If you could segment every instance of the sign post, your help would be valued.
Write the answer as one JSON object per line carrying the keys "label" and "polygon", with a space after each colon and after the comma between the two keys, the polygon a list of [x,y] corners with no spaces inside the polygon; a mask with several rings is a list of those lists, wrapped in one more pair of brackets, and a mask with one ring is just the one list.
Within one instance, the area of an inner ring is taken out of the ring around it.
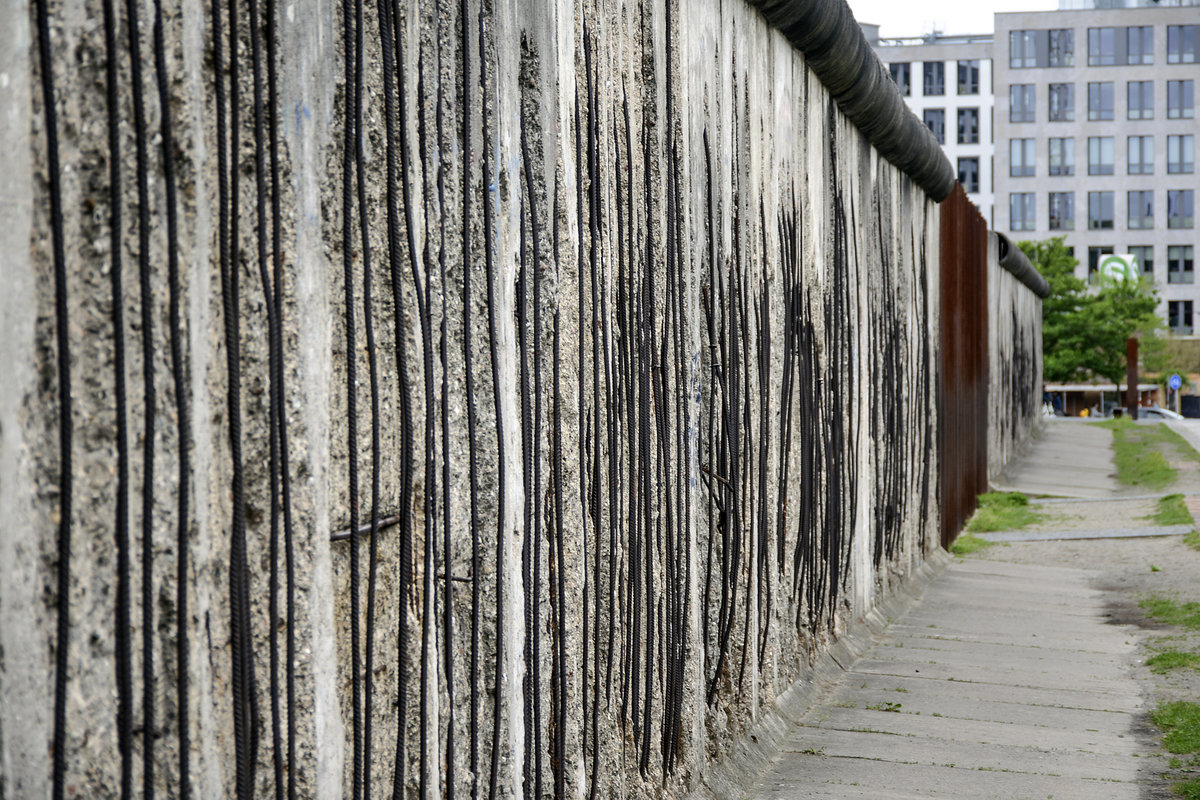
{"label": "sign post", "polygon": [[1137,389],[1138,379],[1138,339],[1134,337],[1129,337],[1126,343],[1127,371],[1126,377],[1127,381],[1126,396],[1125,400],[1130,418],[1134,420],[1138,420],[1138,393]]}

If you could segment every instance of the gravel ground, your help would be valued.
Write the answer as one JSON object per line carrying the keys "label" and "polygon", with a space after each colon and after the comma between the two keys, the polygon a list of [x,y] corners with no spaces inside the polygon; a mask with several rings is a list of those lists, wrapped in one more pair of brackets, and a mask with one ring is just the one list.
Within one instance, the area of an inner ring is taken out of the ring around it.
{"label": "gravel ground", "polygon": [[[1200,702],[1200,670],[1184,668],[1160,676],[1144,665],[1145,659],[1166,648],[1200,653],[1200,633],[1165,626],[1147,618],[1137,603],[1149,594],[1173,597],[1180,602],[1200,600],[1200,553],[1184,544],[1182,536],[1030,542],[995,545],[968,557],[1022,564],[1074,567],[1090,572],[1092,585],[1107,595],[1111,623],[1126,625],[1138,641],[1141,657],[1134,667],[1135,676],[1142,686],[1149,710],[1162,702],[1179,699]],[[1155,506],[1152,500],[1130,500],[1122,501],[1093,501],[1058,505],[1058,513],[1080,527],[1116,527],[1122,520],[1144,515]],[[1169,757],[1159,750],[1159,732],[1146,718],[1138,733],[1148,755],[1141,793],[1145,800],[1176,797],[1170,793]],[[1063,521],[1045,523],[1063,528]],[[1145,526],[1151,523],[1141,519],[1135,524]]]}

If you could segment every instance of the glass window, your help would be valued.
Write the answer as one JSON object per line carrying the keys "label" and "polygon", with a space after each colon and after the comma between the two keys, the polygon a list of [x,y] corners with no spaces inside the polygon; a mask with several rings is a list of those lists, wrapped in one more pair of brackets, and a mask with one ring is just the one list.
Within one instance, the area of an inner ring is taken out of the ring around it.
{"label": "glass window", "polygon": [[1126,27],[1127,64],[1153,64],[1153,28],[1150,26]]}
{"label": "glass window", "polygon": [[1190,174],[1194,172],[1194,135],[1189,134],[1171,135],[1167,136],[1168,174]]}
{"label": "glass window", "polygon": [[1093,230],[1104,229],[1112,229],[1114,225],[1114,193],[1109,191],[1088,192],[1089,218],[1088,228]]}
{"label": "glass window", "polygon": [[1194,270],[1193,249],[1192,245],[1170,245],[1168,249],[1168,283],[1194,283]]}
{"label": "glass window", "polygon": [[1048,88],[1049,108],[1049,121],[1071,121],[1075,120],[1074,111],[1074,83],[1051,83]]}
{"label": "glass window", "polygon": [[1088,175],[1114,175],[1114,137],[1088,137],[1088,156],[1089,162]]}
{"label": "glass window", "polygon": [[1194,190],[1167,190],[1167,227],[1174,229],[1189,229],[1194,227]]}
{"label": "glass window", "polygon": [[892,78],[903,96],[910,96],[911,92],[911,63],[898,62],[889,65],[889,70]]}
{"label": "glass window", "polygon": [[1020,139],[1010,139],[1010,177],[1026,177],[1035,175],[1035,165],[1036,155],[1034,138],[1024,138]]}
{"label": "glass window", "polygon": [[1049,222],[1048,226],[1050,230],[1074,230],[1074,192],[1050,192],[1049,197]]}
{"label": "glass window", "polygon": [[960,157],[957,159],[958,175],[958,180],[966,193],[975,193],[979,192],[980,179],[979,164],[979,157]]}
{"label": "glass window", "polygon": [[1112,120],[1114,116],[1114,98],[1113,94],[1114,84],[1110,82],[1097,82],[1088,84],[1088,120]]}
{"label": "glass window", "polygon": [[1189,335],[1193,333],[1193,301],[1189,300],[1168,301],[1168,326],[1174,334]]}
{"label": "glass window", "polygon": [[1049,138],[1049,176],[1069,176],[1075,174],[1074,139],[1070,137],[1064,138]]}
{"label": "glass window", "polygon": [[1035,118],[1035,87],[1031,84],[1012,84],[1010,88],[1010,122],[1033,122]]}
{"label": "glass window", "polygon": [[1050,29],[1049,34],[1049,67],[1073,66],[1073,29]]}
{"label": "glass window", "polygon": [[1035,229],[1035,193],[1010,193],[1010,229],[1014,231],[1030,231]]}
{"label": "glass window", "polygon": [[1154,267],[1154,250],[1153,246],[1147,245],[1132,245],[1128,247],[1129,253],[1135,257],[1139,266],[1140,270],[1143,275],[1152,276]]}
{"label": "glass window", "polygon": [[1167,82],[1167,118],[1172,119],[1189,119],[1194,117],[1194,80],[1172,80]]}
{"label": "glass window", "polygon": [[1029,30],[1010,31],[1009,39],[1010,47],[1010,68],[1020,68],[1033,67],[1037,66],[1036,51],[1036,40],[1035,31]]}
{"label": "glass window", "polygon": [[1153,136],[1132,136],[1128,137],[1127,155],[1128,169],[1128,174],[1153,174],[1154,168],[1154,157]]}
{"label": "glass window", "polygon": [[957,85],[957,95],[974,95],[979,94],[980,60],[958,60],[957,65],[958,78]]}
{"label": "glass window", "polygon": [[945,94],[945,66],[944,62],[938,61],[932,62],[924,62],[923,66],[924,84],[924,95],[929,96],[939,96]]}
{"label": "glass window", "polygon": [[934,136],[939,144],[945,144],[945,113],[944,109],[936,108],[924,109],[923,115],[924,121],[927,127],[933,132]]}
{"label": "glass window", "polygon": [[1153,229],[1153,191],[1131,191],[1127,193],[1127,226],[1131,229]]}
{"label": "glass window", "polygon": [[959,144],[975,144],[979,142],[979,108],[960,108],[957,113],[957,140]]}
{"label": "glass window", "polygon": [[1101,256],[1113,254],[1114,251],[1113,246],[1090,246],[1088,249],[1088,264],[1089,282],[1092,278],[1092,275],[1098,272],[1099,264]]}
{"label": "glass window", "polygon": [[1167,27],[1167,63],[1196,63],[1196,44],[1200,25],[1176,25]]}
{"label": "glass window", "polygon": [[1129,81],[1127,85],[1127,119],[1153,119],[1153,81]]}
{"label": "glass window", "polygon": [[1105,28],[1088,28],[1088,66],[1103,66],[1116,64],[1116,28],[1109,27]]}

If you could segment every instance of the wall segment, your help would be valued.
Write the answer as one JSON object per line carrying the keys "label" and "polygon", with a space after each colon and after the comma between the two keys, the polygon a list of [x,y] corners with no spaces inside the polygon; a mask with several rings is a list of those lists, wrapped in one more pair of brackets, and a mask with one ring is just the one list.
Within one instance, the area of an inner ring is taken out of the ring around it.
{"label": "wall segment", "polygon": [[[112,796],[147,783],[162,797],[273,796],[644,797],[693,793],[849,625],[885,599],[938,546],[941,229],[931,192],[943,170],[922,139],[863,133],[846,114],[884,89],[830,88],[788,37],[745,3],[317,3],[80,1],[48,6],[60,158],[50,159],[35,38],[9,26],[0,56],[25,77],[3,142],[19,155],[5,166],[18,252],[3,328],[15,378],[0,394],[6,550],[20,567],[0,585],[5,659],[0,667],[0,796]],[[59,387],[69,389],[76,429],[69,493],[59,455]],[[51,249],[50,175],[62,176],[64,257]],[[61,508],[73,509],[67,594],[57,593]],[[71,348],[71,379],[56,364],[58,321]],[[66,308],[54,307],[54,268],[67,275]],[[131,35],[144,51],[139,80]]]}

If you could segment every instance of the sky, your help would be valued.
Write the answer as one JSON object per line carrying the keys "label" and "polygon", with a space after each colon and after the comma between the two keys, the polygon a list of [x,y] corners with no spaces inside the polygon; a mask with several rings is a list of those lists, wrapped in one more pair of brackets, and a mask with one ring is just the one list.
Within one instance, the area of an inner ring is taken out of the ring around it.
{"label": "sky", "polygon": [[1058,0],[915,0],[909,3],[902,0],[847,0],[859,23],[873,23],[881,26],[880,35],[885,38],[908,37],[924,35],[936,27],[939,32],[952,35],[963,34],[992,33],[993,29],[993,13],[998,12],[1054,10],[1058,8]]}

